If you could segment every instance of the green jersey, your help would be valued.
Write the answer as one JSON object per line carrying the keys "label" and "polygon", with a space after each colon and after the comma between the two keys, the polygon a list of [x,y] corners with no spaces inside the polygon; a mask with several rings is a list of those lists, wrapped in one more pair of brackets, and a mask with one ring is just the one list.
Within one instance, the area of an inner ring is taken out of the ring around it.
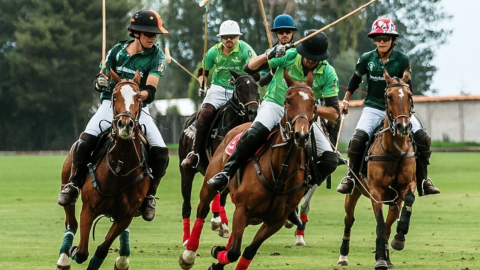
{"label": "green jersey", "polygon": [[388,60],[387,60],[384,65],[376,49],[362,55],[357,62],[355,70],[356,74],[361,77],[366,74],[367,78],[368,91],[364,101],[365,106],[383,110],[385,110],[385,103],[384,96],[386,84],[383,74],[383,69],[385,68],[391,77],[402,78],[405,70],[411,71],[410,61],[407,55],[399,51],[393,50]]}
{"label": "green jersey", "polygon": [[[132,56],[125,50],[127,46],[134,41],[133,39],[125,41],[121,41],[114,46],[106,55],[106,73],[110,73],[110,68],[115,71],[120,78],[124,78],[133,79],[137,68],[141,73],[140,89],[145,89],[148,75],[153,75],[160,78],[164,74],[166,66],[166,61],[164,53],[155,45],[151,48],[138,53]],[[115,84],[111,79],[108,89],[100,95],[101,101],[106,100],[111,100],[111,97]]]}
{"label": "green jersey", "polygon": [[[297,53],[296,49],[288,49],[285,56],[278,58],[274,58],[268,61],[269,67],[272,69],[277,68],[273,78],[268,87],[264,100],[283,106],[288,87],[284,78],[284,69],[286,69],[293,81],[307,81],[307,77],[304,73],[302,63],[302,56]],[[325,98],[338,96],[339,89],[338,84],[338,77],[334,68],[326,61],[321,61],[313,71],[314,79],[312,89],[314,93],[315,99]]]}
{"label": "green jersey", "polygon": [[208,70],[212,69],[215,64],[216,67],[212,79],[212,84],[221,86],[229,90],[233,90],[233,86],[228,83],[229,80],[232,76],[228,70],[232,70],[239,74],[246,74],[244,71],[244,66],[253,58],[257,56],[255,52],[249,44],[239,39],[236,45],[227,57],[222,52],[223,43],[219,43],[215,45],[207,51],[205,58],[205,69]]}

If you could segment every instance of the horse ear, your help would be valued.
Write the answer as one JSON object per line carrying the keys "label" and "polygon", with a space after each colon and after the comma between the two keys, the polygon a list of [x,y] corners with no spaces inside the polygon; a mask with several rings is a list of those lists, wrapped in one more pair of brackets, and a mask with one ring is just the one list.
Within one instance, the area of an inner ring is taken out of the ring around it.
{"label": "horse ear", "polygon": [[110,67],[110,76],[113,80],[115,84],[118,84],[119,81],[120,83],[121,79]]}
{"label": "horse ear", "polygon": [[234,71],[230,69],[229,71],[234,78],[237,79],[240,75]]}
{"label": "horse ear", "polygon": [[286,82],[288,87],[292,86],[294,83],[294,82],[289,75],[287,70],[285,68],[284,70],[284,78]]}
{"label": "horse ear", "polygon": [[312,87],[314,78],[313,72],[311,71],[309,71],[307,75],[307,85],[311,87]]}
{"label": "horse ear", "polygon": [[402,80],[403,82],[408,83],[409,82],[411,78],[410,77],[411,72],[410,69],[406,69],[403,74]]}
{"label": "horse ear", "polygon": [[140,84],[141,76],[139,70],[136,70],[136,71],[133,81],[138,85]]}
{"label": "horse ear", "polygon": [[385,79],[388,85],[388,81],[392,79],[391,78],[386,69],[384,67],[383,72],[383,76]]}

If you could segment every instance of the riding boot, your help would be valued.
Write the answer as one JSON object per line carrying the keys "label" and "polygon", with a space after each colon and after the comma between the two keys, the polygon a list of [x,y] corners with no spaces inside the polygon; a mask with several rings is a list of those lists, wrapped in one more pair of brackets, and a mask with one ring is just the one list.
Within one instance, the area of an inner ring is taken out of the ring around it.
{"label": "riding boot", "polygon": [[417,189],[419,196],[438,194],[440,193],[440,190],[434,186],[432,181],[427,175],[427,167],[430,163],[428,162],[432,152],[430,148],[431,142],[430,136],[428,134],[424,129],[419,129],[414,135],[414,139],[416,146],[416,157],[417,155],[416,164],[416,169]]}
{"label": "riding boot", "polygon": [[348,163],[349,169],[347,175],[343,178],[341,182],[337,187],[337,192],[344,194],[350,194],[353,190],[355,181],[359,176],[361,164],[369,137],[368,134],[360,130],[356,130],[351,140],[350,140],[347,152],[347,156],[350,158]]}
{"label": "riding boot", "polygon": [[199,153],[204,146],[205,142],[204,141],[211,123],[213,117],[214,117],[216,109],[213,105],[208,103],[204,103],[201,109],[198,113],[196,125],[195,136],[193,140],[193,148],[191,152],[187,155],[185,159],[182,159],[181,166],[188,168],[196,168],[198,165],[200,160],[199,157]]}
{"label": "riding boot", "polygon": [[228,184],[231,178],[239,168],[243,162],[256,152],[259,147],[266,141],[270,132],[264,125],[259,122],[254,122],[251,127],[244,132],[241,137],[237,144],[235,149],[224,166],[223,170],[207,181],[207,182],[211,187],[220,192],[223,191]]}
{"label": "riding boot", "polygon": [[151,162],[152,172],[153,179],[151,179],[150,186],[146,196],[142,204],[141,209],[143,219],[147,221],[152,221],[155,215],[156,198],[155,196],[157,189],[162,177],[165,175],[169,162],[169,152],[168,148],[164,147],[150,147],[150,158]]}
{"label": "riding boot", "polygon": [[72,204],[76,202],[81,189],[84,183],[85,175],[87,168],[87,164],[90,158],[91,154],[95,147],[98,141],[98,137],[84,132],[80,134],[79,139],[73,146],[72,155],[71,172],[68,183],[63,187],[58,197],[57,203],[62,206],[66,206]]}

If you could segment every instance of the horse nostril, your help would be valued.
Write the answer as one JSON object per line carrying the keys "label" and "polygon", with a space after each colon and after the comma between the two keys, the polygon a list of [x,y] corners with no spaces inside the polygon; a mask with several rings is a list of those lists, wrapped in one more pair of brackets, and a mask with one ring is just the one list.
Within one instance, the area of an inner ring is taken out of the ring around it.
{"label": "horse nostril", "polygon": [[131,120],[128,121],[128,126],[129,128],[133,128],[134,126],[134,122]]}
{"label": "horse nostril", "polygon": [[123,126],[123,122],[121,121],[117,121],[117,126],[120,130]]}

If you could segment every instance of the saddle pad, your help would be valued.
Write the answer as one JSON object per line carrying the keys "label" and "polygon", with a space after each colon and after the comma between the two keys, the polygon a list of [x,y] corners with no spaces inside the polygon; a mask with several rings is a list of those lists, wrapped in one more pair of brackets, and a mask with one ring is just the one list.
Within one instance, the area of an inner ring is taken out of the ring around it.
{"label": "saddle pad", "polygon": [[240,133],[232,139],[225,149],[225,153],[230,156],[231,156],[236,147],[237,142],[239,141],[241,136],[244,133]]}

